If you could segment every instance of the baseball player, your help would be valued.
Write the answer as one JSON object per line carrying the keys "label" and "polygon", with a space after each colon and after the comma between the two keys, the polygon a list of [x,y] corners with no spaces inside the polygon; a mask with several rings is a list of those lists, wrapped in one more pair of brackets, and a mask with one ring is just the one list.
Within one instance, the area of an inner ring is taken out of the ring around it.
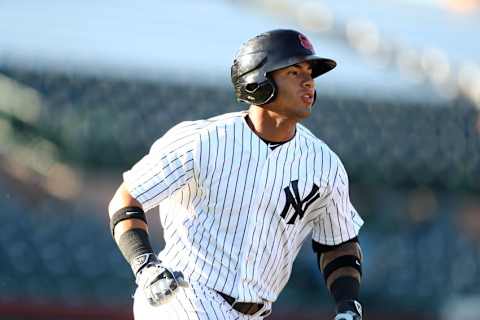
{"label": "baseball player", "polygon": [[[207,120],[187,121],[176,125],[154,143],[148,153],[123,175],[123,181],[109,204],[111,231],[120,250],[130,265],[138,286],[134,298],[134,315],[136,320],[175,319],[204,320],[263,319],[271,313],[273,304],[288,281],[294,261],[302,245],[310,234],[326,284],[336,303],[336,320],[361,320],[363,311],[358,300],[361,275],[362,254],[357,235],[363,222],[349,200],[349,184],[346,171],[337,155],[299,122],[311,114],[316,96],[314,79],[336,67],[336,61],[316,56],[311,43],[303,34],[293,30],[274,30],[256,36],[242,45],[231,66],[231,76],[237,99],[250,105],[248,110],[220,115]],[[150,243],[145,211],[159,206],[160,219],[164,232],[165,246],[157,257]]]}

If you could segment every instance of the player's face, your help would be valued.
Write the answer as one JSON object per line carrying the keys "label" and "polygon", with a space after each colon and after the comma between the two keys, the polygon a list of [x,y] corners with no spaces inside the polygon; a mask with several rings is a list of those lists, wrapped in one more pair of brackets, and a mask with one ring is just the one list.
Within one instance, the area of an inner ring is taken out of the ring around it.
{"label": "player's face", "polygon": [[278,91],[275,99],[271,104],[273,109],[277,112],[291,119],[300,120],[309,116],[314,102],[315,88],[315,83],[311,75],[312,71],[310,64],[307,62],[303,62],[298,64],[274,71],[272,75],[273,80],[277,86]]}

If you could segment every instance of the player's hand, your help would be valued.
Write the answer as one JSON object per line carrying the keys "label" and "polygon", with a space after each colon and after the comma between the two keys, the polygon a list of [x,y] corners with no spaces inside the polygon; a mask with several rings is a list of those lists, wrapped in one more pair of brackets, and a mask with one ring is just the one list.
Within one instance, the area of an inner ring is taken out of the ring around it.
{"label": "player's hand", "polygon": [[162,266],[160,261],[156,260],[149,262],[136,273],[136,283],[142,290],[149,303],[154,306],[166,303],[173,295],[175,290],[180,286],[186,287],[189,284],[184,280],[183,275],[179,272],[174,272]]}
{"label": "player's hand", "polygon": [[338,307],[338,312],[335,317],[334,320],[362,320],[362,307],[360,303],[358,301],[354,300],[348,300],[340,303]]}

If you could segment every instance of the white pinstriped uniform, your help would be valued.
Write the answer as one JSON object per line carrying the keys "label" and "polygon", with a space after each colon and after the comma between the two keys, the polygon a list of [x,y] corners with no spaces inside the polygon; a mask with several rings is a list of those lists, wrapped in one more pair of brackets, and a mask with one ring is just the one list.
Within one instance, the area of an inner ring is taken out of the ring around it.
{"label": "white pinstriped uniform", "polygon": [[175,126],[154,143],[149,153],[128,171],[124,173],[124,180],[128,190],[147,210],[159,205],[166,246],[159,255],[164,264],[174,270],[182,271],[188,281],[236,297],[239,301],[273,303],[288,281],[294,260],[307,236],[311,233],[313,240],[326,245],[338,244],[357,236],[363,221],[350,202],[347,174],[338,156],[325,144],[299,123],[293,139],[272,149],[251,130],[245,120],[246,111],[221,115],[207,120],[183,122]]}

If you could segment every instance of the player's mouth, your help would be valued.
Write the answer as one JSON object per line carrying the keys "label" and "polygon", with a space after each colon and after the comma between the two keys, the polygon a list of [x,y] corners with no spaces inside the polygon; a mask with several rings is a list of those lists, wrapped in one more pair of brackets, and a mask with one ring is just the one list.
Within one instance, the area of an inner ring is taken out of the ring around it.
{"label": "player's mouth", "polygon": [[314,93],[312,92],[302,92],[301,94],[301,98],[304,103],[308,105],[312,105],[314,101]]}

